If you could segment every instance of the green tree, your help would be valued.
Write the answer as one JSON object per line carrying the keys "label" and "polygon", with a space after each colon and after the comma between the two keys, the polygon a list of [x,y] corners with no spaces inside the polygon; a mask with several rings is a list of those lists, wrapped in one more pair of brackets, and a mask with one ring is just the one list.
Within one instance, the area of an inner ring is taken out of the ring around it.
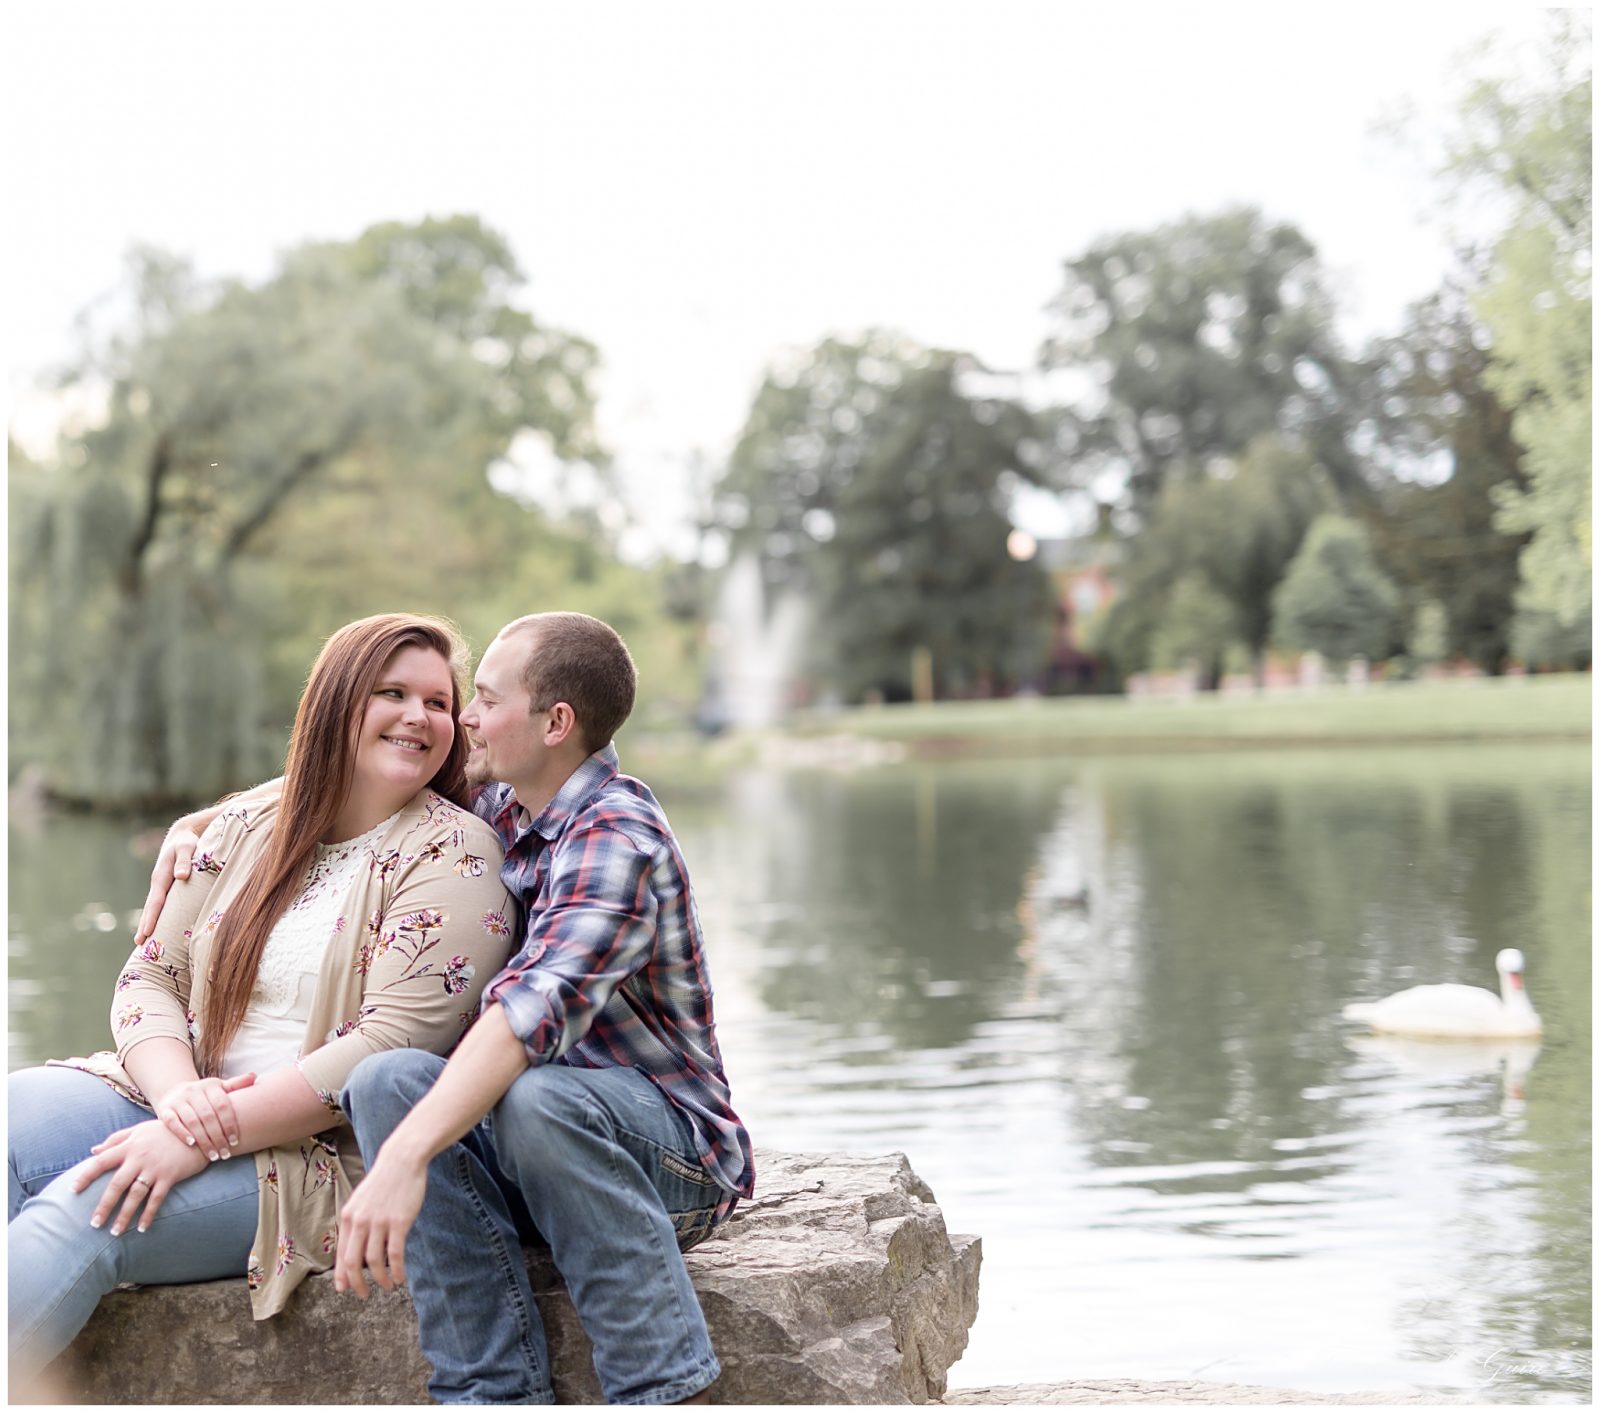
{"label": "green tree", "polygon": [[[592,343],[545,327],[514,303],[524,278],[504,240],[471,215],[411,224],[383,223],[333,252],[348,264],[361,286],[387,291],[405,307],[417,327],[446,348],[469,351],[475,376],[484,377],[480,394],[460,401],[452,413],[441,401],[431,409],[433,439],[409,439],[397,448],[367,447],[325,470],[314,491],[284,504],[270,551],[282,626],[265,646],[276,683],[298,682],[323,635],[348,619],[401,606],[447,609],[479,644],[499,623],[478,628],[483,600],[518,604],[507,616],[576,604],[591,580],[612,568],[608,534],[590,516],[561,526],[530,505],[497,491],[486,474],[527,443],[608,485],[609,462],[594,433],[591,380],[599,360]],[[539,571],[528,554],[534,545],[571,573],[563,582]],[[395,546],[426,546],[426,571],[412,553],[393,553]],[[374,506],[382,503],[383,536],[371,535]],[[564,582],[573,590],[551,598]]]}
{"label": "green tree", "polygon": [[877,330],[855,340],[828,339],[812,350],[779,360],[760,388],[726,471],[714,492],[715,516],[737,551],[756,550],[769,586],[808,595],[815,603],[809,666],[853,698],[875,689],[895,698],[910,694],[912,651],[931,651],[937,691],[942,695],[1018,683],[1038,671],[1054,610],[1046,578],[1037,564],[1017,562],[1007,551],[1009,495],[1016,481],[1038,479],[1039,436],[1030,415],[1016,403],[973,388],[983,373],[967,355],[927,350],[897,335]]}
{"label": "green tree", "polygon": [[886,401],[928,357],[927,350],[898,334],[873,330],[856,340],[826,339],[813,349],[786,353],[774,361],[756,395],[726,469],[713,490],[712,517],[738,547],[757,550],[768,585],[804,589],[814,586],[815,551],[833,536],[843,492],[858,475],[884,419]]}
{"label": "green tree", "polygon": [[1449,621],[1446,609],[1437,600],[1427,599],[1419,604],[1412,616],[1411,625],[1406,641],[1406,655],[1416,663],[1431,664],[1443,661],[1450,655],[1449,642]]}
{"label": "green tree", "polygon": [[961,376],[975,367],[964,355],[936,353],[886,396],[858,469],[839,490],[834,533],[816,554],[821,622],[830,626],[817,645],[831,677],[852,697],[874,688],[895,699],[911,695],[911,653],[922,647],[931,652],[936,696],[1015,688],[1041,670],[1055,610],[1048,579],[1036,562],[1016,560],[1009,552],[1008,479],[1031,476],[1024,449],[1031,435],[1031,418],[1015,403],[964,394]]}
{"label": "green tree", "polygon": [[[442,246],[435,263],[378,258],[405,245],[392,226],[383,240],[300,247],[267,282],[203,287],[180,262],[146,251],[134,257],[132,326],[74,370],[78,382],[107,391],[105,418],[63,445],[59,461],[12,484],[23,552],[13,563],[13,656],[30,665],[13,691],[13,720],[58,795],[105,806],[210,795],[249,779],[278,756],[281,726],[317,638],[354,612],[407,606],[440,608],[530,516],[490,489],[484,469],[522,428],[540,428],[559,450],[591,447],[587,344],[559,358],[561,336],[538,330],[504,304],[520,277],[492,233],[465,219],[415,228],[412,249]],[[556,358],[563,371],[543,379],[526,368],[510,382],[489,328],[522,339],[510,363]],[[474,245],[481,253],[478,285],[460,274]]]}
{"label": "green tree", "polygon": [[[1321,467],[1309,454],[1266,436],[1236,459],[1218,459],[1207,476],[1171,481],[1164,487],[1146,522],[1131,540],[1120,592],[1100,641],[1124,674],[1149,666],[1171,666],[1173,655],[1200,662],[1202,687],[1213,688],[1220,678],[1226,648],[1236,642],[1248,652],[1259,681],[1272,631],[1272,596],[1314,518],[1332,505],[1333,496]],[[1222,633],[1223,610],[1232,629]]]}
{"label": "green tree", "polygon": [[1512,624],[1511,649],[1516,658],[1528,667],[1558,670],[1587,670],[1592,662],[1592,611],[1586,611],[1571,623],[1563,622],[1554,612],[1524,606],[1520,608]]}
{"label": "green tree", "polygon": [[[1528,537],[1501,528],[1498,497],[1528,485],[1510,414],[1490,385],[1489,336],[1471,309],[1465,288],[1453,283],[1410,309],[1403,331],[1374,345],[1366,359],[1373,463],[1383,475],[1382,491],[1364,517],[1384,567],[1415,605],[1431,601],[1443,609],[1446,623],[1442,656],[1465,656],[1491,675],[1501,673],[1509,656],[1519,558]],[[1431,460],[1448,468],[1444,478],[1419,478],[1417,471]]]}
{"label": "green tree", "polygon": [[1179,577],[1167,595],[1165,611],[1155,631],[1151,647],[1152,666],[1163,669],[1176,669],[1192,662],[1201,664],[1211,686],[1215,686],[1226,651],[1241,639],[1236,610],[1203,575],[1191,572]]}
{"label": "green tree", "polygon": [[1270,434],[1308,451],[1327,466],[1341,492],[1359,492],[1362,478],[1345,440],[1352,372],[1333,335],[1333,310],[1314,245],[1291,224],[1269,222],[1258,210],[1242,208],[1207,217],[1191,216],[1151,231],[1114,234],[1066,263],[1064,287],[1051,306],[1055,326],[1040,355],[1043,366],[1088,376],[1093,388],[1080,404],[1059,414],[1054,450],[1071,478],[1079,481],[1111,470],[1125,475],[1132,509],[1142,517],[1151,511],[1169,480],[1204,477],[1216,459],[1240,456],[1255,440]]}
{"label": "green tree", "polygon": [[1540,74],[1531,81],[1486,76],[1471,88],[1462,107],[1463,132],[1453,151],[1452,173],[1460,180],[1496,192],[1509,212],[1507,229],[1493,247],[1491,275],[1475,301],[1492,337],[1490,383],[1513,411],[1514,434],[1526,450],[1527,487],[1508,487],[1500,493],[1504,529],[1531,535],[1521,559],[1523,583],[1518,605],[1571,628],[1590,614],[1592,566],[1592,36],[1588,17],[1567,10],[1554,16]]}
{"label": "green tree", "polygon": [[1274,597],[1274,637],[1285,646],[1315,651],[1339,665],[1357,656],[1381,660],[1391,654],[1400,594],[1377,564],[1366,532],[1353,520],[1330,513],[1314,522]]}
{"label": "green tree", "polygon": [[585,338],[547,327],[516,303],[526,279],[505,239],[475,216],[465,214],[410,223],[386,222],[368,228],[342,253],[358,279],[390,287],[423,323],[448,335],[495,371],[495,395],[488,407],[475,409],[485,465],[519,434],[540,436],[562,460],[607,467],[610,459],[594,433],[592,383],[599,366],[598,349]]}

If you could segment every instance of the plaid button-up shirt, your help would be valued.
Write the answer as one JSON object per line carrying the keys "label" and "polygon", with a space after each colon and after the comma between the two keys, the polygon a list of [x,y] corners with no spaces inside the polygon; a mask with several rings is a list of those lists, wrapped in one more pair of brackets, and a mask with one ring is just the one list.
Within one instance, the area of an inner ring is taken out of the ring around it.
{"label": "plaid button-up shirt", "polygon": [[531,818],[505,783],[487,786],[478,793],[475,810],[496,829],[505,850],[501,880],[524,906],[524,946],[483,992],[482,1006],[498,1002],[533,1064],[558,1063],[587,1067],[631,1066],[646,1072],[693,1126],[703,1168],[729,1194],[719,1206],[719,1219],[753,1190],[754,1168],[749,1135],[733,1110],[716,1037],[701,931],[684,862],[661,807],[644,783],[619,773],[616,751],[609,745],[584,761],[539,814]]}

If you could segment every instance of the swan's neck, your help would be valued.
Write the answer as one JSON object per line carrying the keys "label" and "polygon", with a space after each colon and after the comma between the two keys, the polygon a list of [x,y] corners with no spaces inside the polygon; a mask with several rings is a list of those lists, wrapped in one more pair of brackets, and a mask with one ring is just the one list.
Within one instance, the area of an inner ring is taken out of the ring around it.
{"label": "swan's neck", "polygon": [[1516,972],[1505,972],[1500,976],[1502,1001],[1508,1010],[1521,1014],[1532,1014],[1532,1007],[1524,987],[1521,974]]}

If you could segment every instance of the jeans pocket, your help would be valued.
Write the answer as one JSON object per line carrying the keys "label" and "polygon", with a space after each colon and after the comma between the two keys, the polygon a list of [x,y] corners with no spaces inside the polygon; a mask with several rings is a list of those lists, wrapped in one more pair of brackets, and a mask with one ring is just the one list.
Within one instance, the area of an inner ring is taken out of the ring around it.
{"label": "jeans pocket", "polygon": [[[660,1166],[667,1173],[678,1179],[688,1192],[693,1193],[696,1188],[706,1191],[714,1190],[716,1186],[714,1181],[697,1162],[691,1162],[667,1150],[662,1150],[659,1157]],[[698,1201],[691,1205],[699,1206]]]}
{"label": "jeans pocket", "polygon": [[697,1162],[663,1148],[657,1154],[656,1185],[673,1226],[680,1251],[687,1251],[710,1235],[716,1211],[722,1197],[721,1189]]}
{"label": "jeans pocket", "polygon": [[670,1212],[669,1216],[674,1228],[678,1250],[685,1253],[707,1239],[712,1233],[715,1210],[713,1206],[693,1211],[679,1212]]}

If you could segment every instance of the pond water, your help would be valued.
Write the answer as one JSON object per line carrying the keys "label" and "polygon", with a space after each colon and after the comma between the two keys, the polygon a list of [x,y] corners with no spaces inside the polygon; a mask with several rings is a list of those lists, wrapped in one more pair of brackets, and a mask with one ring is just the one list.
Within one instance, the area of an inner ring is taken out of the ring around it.
{"label": "pond water", "polygon": [[[848,773],[756,771],[661,788],[695,878],[717,989],[720,1034],[739,1109],[762,1147],[905,1153],[939,1198],[951,1229],[983,1236],[980,1312],[955,1386],[1098,1378],[1205,1379],[1329,1391],[1431,1389],[1494,1402],[1588,1402],[1591,1392],[1590,751],[1580,745],[1252,753],[900,765]],[[129,850],[126,826],[63,818],[12,828],[10,1065],[104,1045],[106,1006],[148,865]],[[1344,1003],[1436,979],[1494,986],[1493,954],[1514,944],[1528,956],[1528,991],[1546,1021],[1542,1047],[1408,1045],[1365,1037],[1338,1017]]]}

